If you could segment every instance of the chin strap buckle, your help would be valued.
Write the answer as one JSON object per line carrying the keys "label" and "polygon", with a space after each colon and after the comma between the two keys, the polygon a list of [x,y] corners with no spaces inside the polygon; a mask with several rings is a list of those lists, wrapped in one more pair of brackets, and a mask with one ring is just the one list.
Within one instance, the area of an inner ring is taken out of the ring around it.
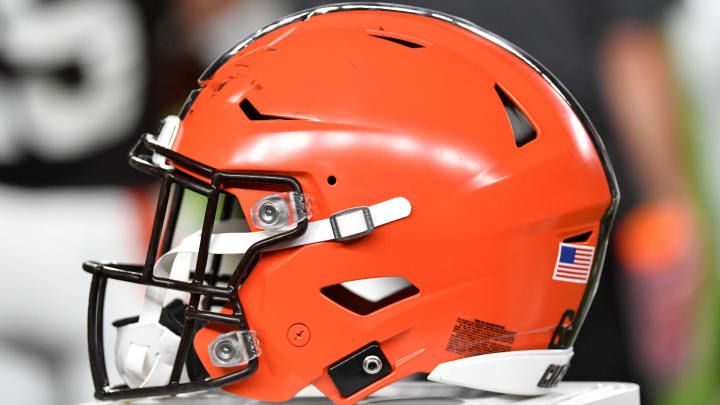
{"label": "chin strap buckle", "polygon": [[370,234],[375,228],[370,208],[362,206],[348,209],[335,213],[329,217],[330,224],[334,237],[336,241],[347,241],[359,238]]}

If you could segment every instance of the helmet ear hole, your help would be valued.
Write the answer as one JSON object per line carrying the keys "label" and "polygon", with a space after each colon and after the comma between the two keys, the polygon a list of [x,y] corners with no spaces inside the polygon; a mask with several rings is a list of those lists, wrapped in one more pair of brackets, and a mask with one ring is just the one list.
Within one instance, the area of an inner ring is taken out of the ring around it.
{"label": "helmet ear hole", "polygon": [[335,176],[332,175],[327,178],[328,185],[335,185],[337,182],[337,180]]}
{"label": "helmet ear hole", "polygon": [[419,289],[407,280],[401,277],[394,276],[392,277],[383,277],[355,280],[324,287],[321,289],[321,293],[327,298],[346,309],[360,315],[368,315],[385,307],[402,300],[413,296],[419,293]]}

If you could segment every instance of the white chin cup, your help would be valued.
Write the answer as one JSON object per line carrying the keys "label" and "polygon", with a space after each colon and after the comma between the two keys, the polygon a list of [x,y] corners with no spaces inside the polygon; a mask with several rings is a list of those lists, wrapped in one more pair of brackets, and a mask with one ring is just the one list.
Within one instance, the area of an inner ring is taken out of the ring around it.
{"label": "white chin cup", "polygon": [[127,385],[132,388],[161,385],[168,384],[176,352],[181,338],[165,327],[157,323],[133,323],[117,328],[117,338],[115,348],[115,358],[118,371]]}

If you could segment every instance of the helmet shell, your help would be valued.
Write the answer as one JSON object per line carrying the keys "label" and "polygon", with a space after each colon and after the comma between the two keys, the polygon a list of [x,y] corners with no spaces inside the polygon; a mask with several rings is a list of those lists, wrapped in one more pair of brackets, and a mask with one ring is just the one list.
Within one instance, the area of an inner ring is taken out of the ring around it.
{"label": "helmet shell", "polygon": [[[565,311],[579,312],[597,285],[552,280],[560,243],[568,237],[591,232],[583,244],[604,249],[608,216],[617,200],[616,186],[598,139],[570,96],[534,62],[512,46],[466,22],[415,9],[341,8],[309,11],[271,26],[233,49],[201,78],[202,90],[187,111],[173,150],[220,170],[294,175],[312,199],[314,221],[351,207],[368,206],[402,195],[413,205],[410,217],[377,228],[371,235],[348,243],[325,242],[263,254],[239,292],[250,328],[257,331],[263,353],[255,376],[224,387],[227,392],[267,401],[284,401],[312,383],[337,403],[354,402],[392,382],[417,372],[430,372],[437,364],[472,355],[508,350],[546,349]],[[349,281],[379,277],[403,277],[420,292],[365,315],[355,313],[322,293],[322,288]],[[328,374],[328,367],[371,342],[378,342],[393,369],[388,376],[346,398],[340,395]],[[448,342],[461,322],[481,322],[507,332],[501,340],[473,335],[470,346],[460,351]],[[530,122],[538,137],[519,147],[499,92],[507,96]],[[210,325],[196,334],[195,349],[212,378],[229,372],[210,363],[207,347],[224,329]],[[271,191],[232,189],[247,216],[253,203]],[[300,348],[288,341],[288,332],[295,324],[304,324],[312,337]],[[241,107],[249,101],[255,111]]]}

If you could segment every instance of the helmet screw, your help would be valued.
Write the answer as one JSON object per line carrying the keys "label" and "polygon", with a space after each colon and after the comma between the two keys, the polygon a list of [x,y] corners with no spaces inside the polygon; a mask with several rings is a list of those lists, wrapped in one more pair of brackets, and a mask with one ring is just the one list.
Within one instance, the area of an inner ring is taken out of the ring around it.
{"label": "helmet screw", "polygon": [[372,375],[376,374],[380,372],[382,368],[382,362],[379,357],[374,355],[366,356],[363,362],[363,369],[367,374]]}
{"label": "helmet screw", "polygon": [[277,206],[276,206],[270,202],[266,202],[259,209],[261,221],[266,224],[273,224],[277,221],[279,216],[279,212]]}
{"label": "helmet screw", "polygon": [[287,337],[290,343],[294,346],[299,347],[303,347],[309,342],[310,338],[310,332],[309,328],[305,325],[301,323],[298,323],[291,326],[288,331]]}
{"label": "helmet screw", "polygon": [[226,362],[231,360],[235,355],[235,349],[231,341],[226,340],[222,340],[216,344],[214,350],[216,355],[219,360]]}

